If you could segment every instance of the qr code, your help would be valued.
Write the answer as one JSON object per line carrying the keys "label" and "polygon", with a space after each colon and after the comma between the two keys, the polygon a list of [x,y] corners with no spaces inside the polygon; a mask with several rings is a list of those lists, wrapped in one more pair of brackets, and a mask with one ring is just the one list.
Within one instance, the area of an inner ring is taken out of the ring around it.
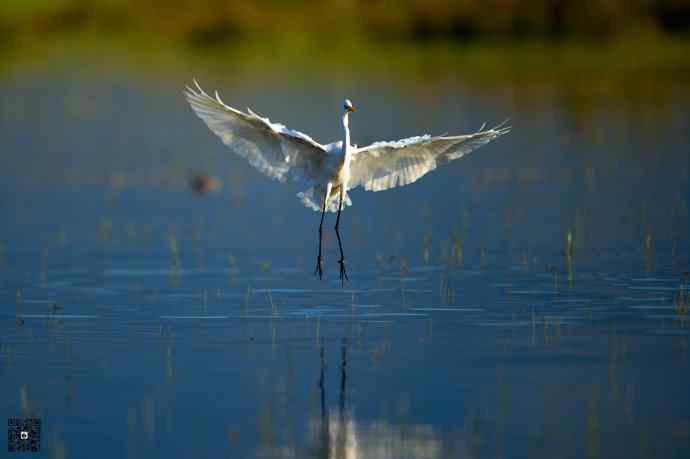
{"label": "qr code", "polygon": [[8,452],[40,452],[41,419],[37,418],[8,418]]}

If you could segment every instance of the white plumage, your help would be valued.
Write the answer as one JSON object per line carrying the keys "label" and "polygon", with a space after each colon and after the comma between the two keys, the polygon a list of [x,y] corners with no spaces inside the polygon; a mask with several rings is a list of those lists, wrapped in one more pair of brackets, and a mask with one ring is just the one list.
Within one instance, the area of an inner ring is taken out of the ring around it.
{"label": "white plumage", "polygon": [[[353,110],[351,102],[347,101],[343,115],[345,135],[348,139],[348,145],[341,141],[323,145],[304,133],[290,129],[279,123],[274,123],[248,109],[246,113],[224,104],[216,92],[214,98],[203,91],[195,80],[195,88],[187,87],[186,97],[194,111],[225,144],[265,175],[283,182],[291,181],[304,183],[309,188],[297,194],[305,206],[317,211],[321,211],[328,182],[332,185],[326,207],[327,211],[335,212],[339,209],[336,191],[343,189],[345,207],[352,204],[347,191],[360,186],[369,191],[380,191],[412,183],[447,162],[457,159],[502,135],[510,132],[510,127],[500,125],[492,129],[482,129],[472,134],[456,136],[417,136],[395,141],[376,142],[366,147],[356,148],[349,144],[349,129],[346,125],[349,113]],[[349,175],[347,184],[338,179],[344,175]],[[346,163],[350,166],[343,175],[342,170]]]}
{"label": "white plumage", "polygon": [[316,272],[321,278],[321,236],[325,211],[337,212],[336,232],[340,249],[340,276],[343,281],[347,278],[339,231],[340,211],[352,203],[348,195],[349,190],[360,186],[369,191],[380,191],[412,183],[436,168],[468,153],[510,131],[506,123],[485,131],[484,126],[476,133],[457,136],[418,136],[390,142],[376,142],[360,149],[350,143],[349,114],[356,111],[350,100],[345,100],[342,113],[343,141],[322,145],[307,135],[260,116],[248,109],[246,113],[226,105],[215,92],[215,97],[209,96],[194,79],[195,88],[187,87],[185,95],[193,110],[225,144],[265,175],[283,182],[288,181],[300,182],[308,187],[297,195],[304,205],[314,210],[322,212]]}

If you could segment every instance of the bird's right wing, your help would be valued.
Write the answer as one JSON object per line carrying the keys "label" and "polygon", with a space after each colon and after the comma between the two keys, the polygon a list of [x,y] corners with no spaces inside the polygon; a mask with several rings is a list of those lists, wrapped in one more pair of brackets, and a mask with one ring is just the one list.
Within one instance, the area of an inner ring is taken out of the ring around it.
{"label": "bird's right wing", "polygon": [[279,123],[272,123],[269,119],[259,116],[250,110],[246,113],[224,104],[216,92],[214,98],[207,94],[194,79],[195,88],[186,87],[185,95],[193,110],[222,141],[235,152],[248,160],[250,164],[264,174],[283,182],[287,180],[305,182],[310,182],[320,177],[327,158],[327,153],[324,147],[310,137],[298,131],[292,130]]}
{"label": "bird's right wing", "polygon": [[356,151],[350,166],[350,176],[349,189],[360,185],[367,191],[380,191],[399,186],[403,186],[414,182],[429,172],[452,160],[457,159],[502,135],[508,133],[511,129],[503,124],[491,129],[485,130],[483,126],[478,132],[472,134],[456,136],[440,136],[434,137],[427,135],[409,138],[391,142],[377,142]]}

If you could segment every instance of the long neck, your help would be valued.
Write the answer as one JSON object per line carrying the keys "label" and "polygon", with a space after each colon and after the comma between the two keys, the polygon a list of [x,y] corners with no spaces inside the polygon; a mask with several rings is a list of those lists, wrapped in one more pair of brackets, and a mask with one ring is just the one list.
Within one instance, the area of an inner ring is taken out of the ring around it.
{"label": "long neck", "polygon": [[350,141],[349,120],[349,112],[346,111],[343,116],[342,121],[344,131],[343,146],[343,150],[347,160],[351,154],[352,149]]}

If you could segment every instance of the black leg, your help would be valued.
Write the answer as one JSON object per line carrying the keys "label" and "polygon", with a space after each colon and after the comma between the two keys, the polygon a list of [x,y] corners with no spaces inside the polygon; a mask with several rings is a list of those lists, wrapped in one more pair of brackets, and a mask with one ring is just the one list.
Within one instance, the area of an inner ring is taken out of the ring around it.
{"label": "black leg", "polygon": [[339,225],[341,212],[343,204],[344,193],[341,187],[340,195],[340,199],[335,228],[336,233],[340,251],[340,258],[339,262],[340,268],[340,274],[341,286],[345,286],[344,285],[345,280],[349,280],[346,272],[344,255],[339,230]]}
{"label": "black leg", "polygon": [[323,225],[325,214],[327,195],[328,191],[327,190],[325,196],[324,194],[322,212],[319,229],[319,239],[317,260],[314,275],[318,275],[320,280],[322,279],[323,270],[322,269],[322,239]]}

